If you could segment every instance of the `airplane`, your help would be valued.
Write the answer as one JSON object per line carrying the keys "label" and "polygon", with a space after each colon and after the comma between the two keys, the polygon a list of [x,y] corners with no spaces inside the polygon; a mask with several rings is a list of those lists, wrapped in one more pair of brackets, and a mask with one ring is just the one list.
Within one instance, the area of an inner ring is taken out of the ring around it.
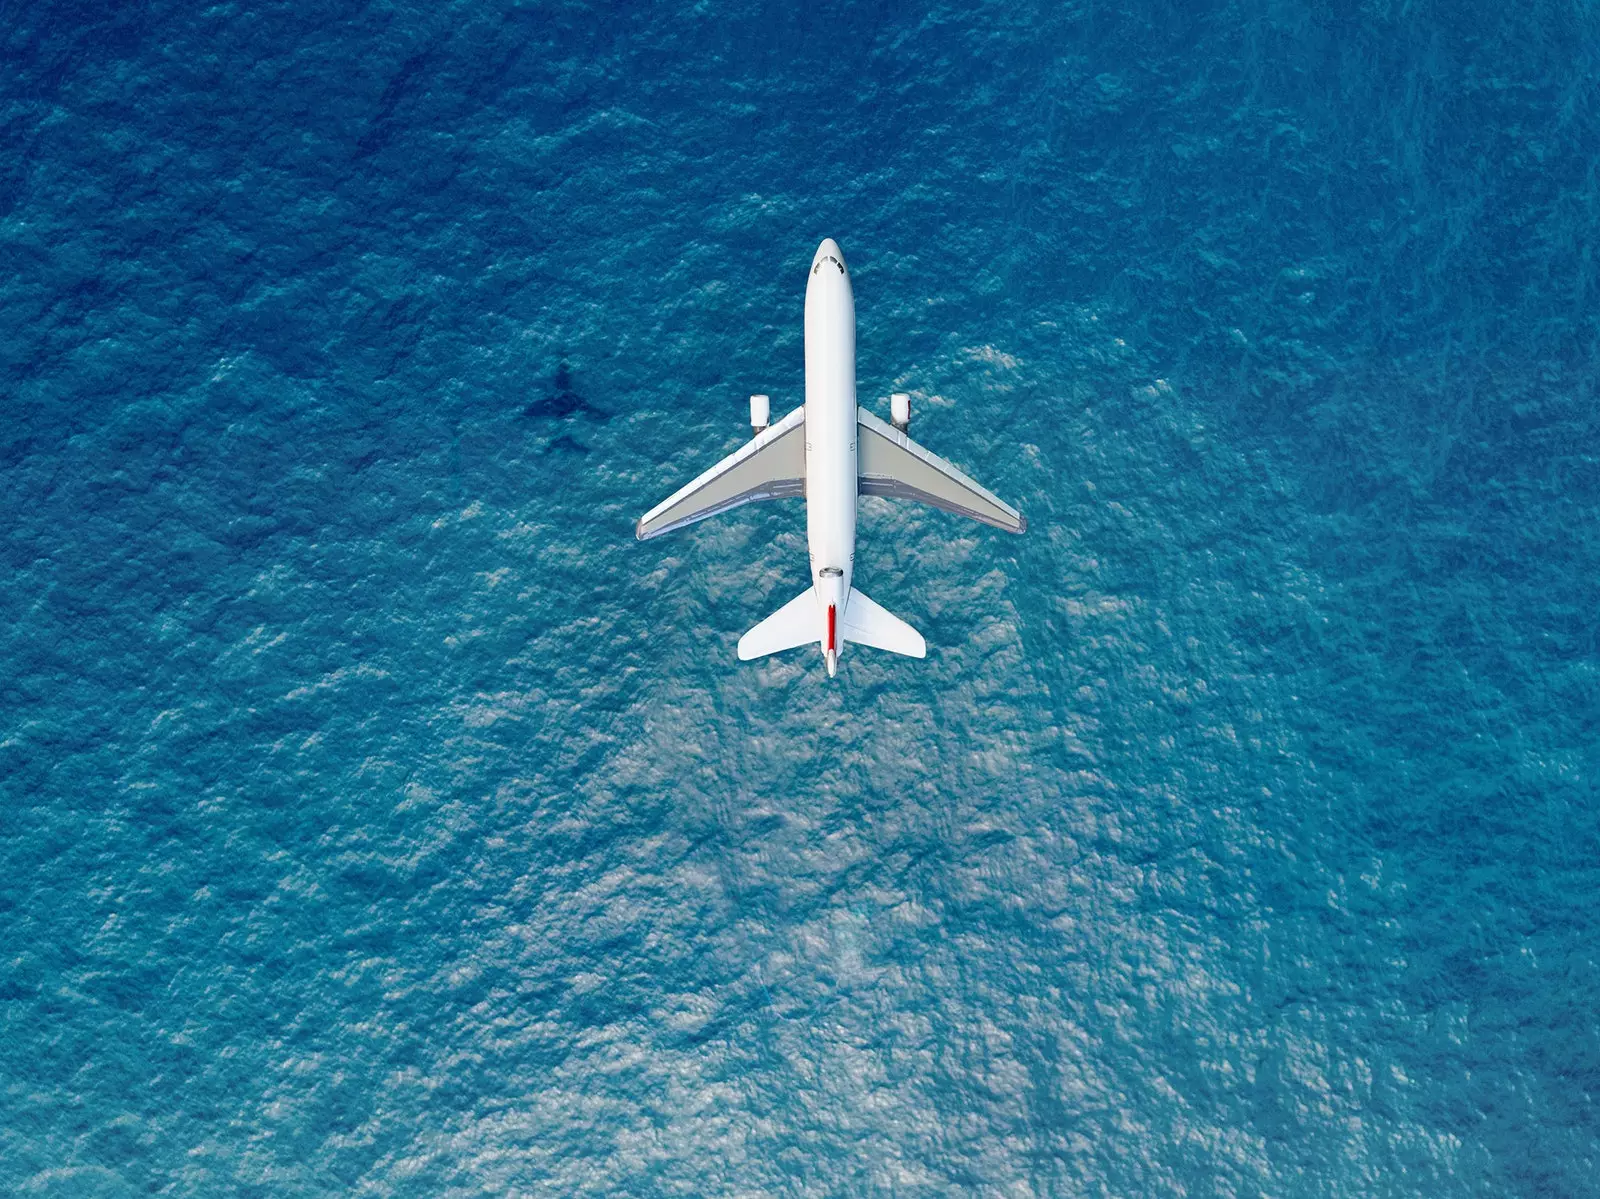
{"label": "airplane", "polygon": [[953,466],[909,438],[910,400],[906,392],[891,395],[891,424],[856,404],[856,327],[853,291],[841,248],[831,237],[820,244],[811,263],[805,299],[805,403],[771,425],[769,395],[749,397],[753,439],[684,486],[638,520],[636,538],[647,540],[752,501],[796,497],[805,498],[812,585],[746,633],[738,642],[738,659],[748,661],[815,642],[821,648],[829,677],[834,677],[841,648],[851,642],[918,659],[927,653],[923,636],[852,586],[859,495],[911,499],[1018,534],[1028,527],[1022,514]]}

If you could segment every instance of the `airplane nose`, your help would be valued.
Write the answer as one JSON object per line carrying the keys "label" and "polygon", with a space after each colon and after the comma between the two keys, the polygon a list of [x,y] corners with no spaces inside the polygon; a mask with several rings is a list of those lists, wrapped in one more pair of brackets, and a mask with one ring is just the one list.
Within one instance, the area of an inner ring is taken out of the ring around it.
{"label": "airplane nose", "polygon": [[825,262],[836,264],[841,274],[845,273],[844,257],[842,249],[834,239],[829,238],[822,241],[813,258],[812,271],[814,275],[819,264]]}

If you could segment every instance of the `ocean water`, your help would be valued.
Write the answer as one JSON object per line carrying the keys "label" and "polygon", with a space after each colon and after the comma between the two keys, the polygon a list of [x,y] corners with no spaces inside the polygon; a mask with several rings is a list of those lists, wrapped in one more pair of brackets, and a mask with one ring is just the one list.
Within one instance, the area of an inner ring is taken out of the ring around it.
{"label": "ocean water", "polygon": [[[1600,419],[1600,8],[1588,2],[585,6],[507,3],[91,5],[14,0],[0,12],[0,340],[5,576],[0,664],[0,1193],[29,1196],[930,1195],[1595,1195],[1600,1168]],[[643,545],[634,518],[743,439],[749,392],[800,402],[804,268],[824,235],[841,240],[855,275],[863,401],[913,392],[914,433],[1027,513],[1022,539],[902,503],[862,502],[860,585],[928,636],[922,663],[851,649],[831,683],[816,653],[738,664],[736,638],[804,585],[804,518],[796,503],[759,504]]]}

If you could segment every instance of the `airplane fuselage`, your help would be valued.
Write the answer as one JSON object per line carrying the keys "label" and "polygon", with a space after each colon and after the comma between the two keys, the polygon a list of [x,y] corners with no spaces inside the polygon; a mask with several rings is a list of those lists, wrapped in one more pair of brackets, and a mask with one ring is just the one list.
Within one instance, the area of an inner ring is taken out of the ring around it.
{"label": "airplane fuselage", "polygon": [[858,482],[857,411],[855,360],[855,315],[852,286],[837,242],[825,239],[814,256],[805,298],[805,491],[811,575],[821,608],[828,615],[823,644],[829,672],[833,671],[839,645],[837,629],[850,594],[856,538]]}

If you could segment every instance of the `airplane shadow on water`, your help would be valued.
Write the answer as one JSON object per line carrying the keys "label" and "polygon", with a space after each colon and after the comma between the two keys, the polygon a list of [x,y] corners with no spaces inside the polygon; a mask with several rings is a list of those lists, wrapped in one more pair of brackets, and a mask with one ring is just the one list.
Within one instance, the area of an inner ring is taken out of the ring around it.
{"label": "airplane shadow on water", "polygon": [[542,422],[567,421],[568,427],[551,437],[545,447],[545,453],[588,454],[590,449],[573,435],[572,422],[579,419],[603,422],[612,418],[610,412],[586,400],[574,387],[571,369],[567,361],[563,360],[557,366],[553,380],[543,394],[528,404],[523,411],[524,417]]}

